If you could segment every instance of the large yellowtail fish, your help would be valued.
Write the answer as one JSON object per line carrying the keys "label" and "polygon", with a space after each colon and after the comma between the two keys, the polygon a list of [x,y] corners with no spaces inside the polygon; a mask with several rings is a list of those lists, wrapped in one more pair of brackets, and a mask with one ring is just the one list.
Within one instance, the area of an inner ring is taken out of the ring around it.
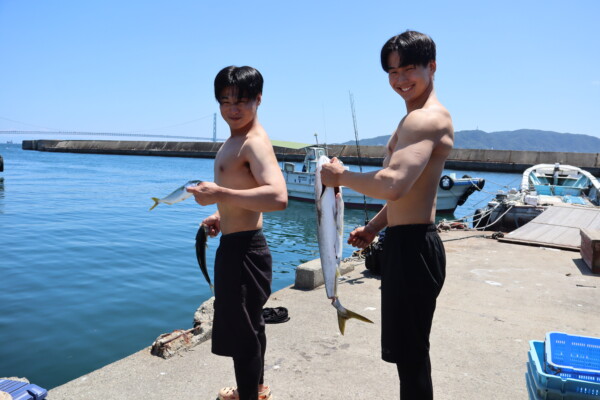
{"label": "large yellowtail fish", "polygon": [[332,300],[332,304],[337,310],[339,330],[344,335],[346,321],[352,317],[368,323],[374,323],[370,320],[343,307],[339,300],[337,293],[337,285],[340,274],[339,269],[342,255],[344,214],[344,203],[342,197],[342,191],[340,187],[326,187],[322,185],[320,173],[322,165],[331,161],[325,155],[318,158],[315,176],[315,200],[317,212],[317,230],[321,264],[324,278],[327,297]]}
{"label": "large yellowtail fish", "polygon": [[162,203],[170,205],[183,201],[192,196],[192,193],[187,192],[186,188],[191,186],[195,186],[202,182],[201,180],[191,180],[182,186],[176,189],[171,193],[167,196],[161,199],[154,197],[151,198],[155,203],[149,210],[154,209],[158,204]]}

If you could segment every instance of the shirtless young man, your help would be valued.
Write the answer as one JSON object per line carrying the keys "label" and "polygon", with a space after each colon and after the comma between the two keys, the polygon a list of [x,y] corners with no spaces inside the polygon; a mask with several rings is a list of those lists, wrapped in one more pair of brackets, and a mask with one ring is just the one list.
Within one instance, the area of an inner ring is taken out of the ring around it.
{"label": "shirtless young man", "polygon": [[445,276],[445,251],[434,224],[435,219],[437,187],[447,157],[453,145],[453,128],[450,114],[437,99],[434,89],[435,57],[435,45],[429,36],[413,31],[407,31],[388,40],[381,50],[381,65],[388,74],[390,86],[405,102],[407,111],[387,145],[387,155],[380,170],[362,174],[345,170],[336,159],[322,169],[322,182],[328,186],[347,186],[368,196],[387,200],[386,205],[366,226],[355,229],[349,236],[348,243],[363,248],[373,241],[377,233],[387,227],[384,249],[384,264],[382,268],[382,357],[384,361],[396,363],[399,375],[401,399],[433,399],[429,353],[429,336],[437,297],[441,290]]}
{"label": "shirtless young man", "polygon": [[261,102],[263,79],[259,71],[251,67],[239,67],[229,66],[220,71],[215,78],[215,96],[220,105],[221,115],[230,127],[230,136],[221,147],[216,156],[214,164],[215,182],[203,182],[186,190],[193,194],[197,203],[201,205],[217,204],[218,211],[204,220],[203,224],[207,225],[211,236],[222,234],[215,258],[215,295],[212,343],[212,353],[233,358],[237,388],[223,388],[219,393],[219,400],[272,400],[270,388],[264,384],[264,358],[266,347],[265,328],[262,309],[271,292],[272,262],[270,252],[262,232],[262,213],[286,209],[287,203],[287,189],[269,138],[257,118],[257,109]]}

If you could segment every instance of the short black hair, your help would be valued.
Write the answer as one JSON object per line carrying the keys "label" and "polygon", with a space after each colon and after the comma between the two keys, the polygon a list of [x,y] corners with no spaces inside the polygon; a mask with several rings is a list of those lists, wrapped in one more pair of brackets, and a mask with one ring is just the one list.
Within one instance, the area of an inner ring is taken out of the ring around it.
{"label": "short black hair", "polygon": [[238,93],[238,99],[243,97],[251,99],[256,99],[258,95],[262,93],[263,87],[263,78],[259,71],[252,67],[246,66],[239,67],[235,66],[229,66],[222,69],[217,75],[214,82],[215,98],[220,103],[220,96],[223,90],[228,87],[233,87],[237,89]]}
{"label": "short black hair", "polygon": [[401,62],[400,67],[411,65],[416,65],[425,66],[431,61],[436,61],[436,46],[433,40],[427,35],[419,32],[406,30],[408,31],[391,38],[385,43],[381,51],[381,65],[385,72],[389,72],[390,67],[388,64],[390,54],[395,52],[399,54]]}

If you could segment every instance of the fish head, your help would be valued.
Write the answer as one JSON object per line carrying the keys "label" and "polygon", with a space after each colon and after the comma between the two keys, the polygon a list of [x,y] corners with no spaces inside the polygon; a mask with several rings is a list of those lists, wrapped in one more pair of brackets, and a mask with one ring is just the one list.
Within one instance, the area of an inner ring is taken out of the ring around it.
{"label": "fish head", "polygon": [[[317,161],[316,169],[315,174],[315,200],[318,200],[323,194],[326,188],[326,186],[322,184],[321,177],[321,173],[322,165],[326,164],[331,162],[330,158],[324,155],[322,155]],[[334,187],[334,192],[337,198],[338,192],[341,196],[341,187]]]}
{"label": "fish head", "polygon": [[200,180],[190,180],[184,185],[184,189],[185,188],[196,186],[200,183],[202,183],[202,181]]}
{"label": "fish head", "polygon": [[330,162],[329,158],[323,155],[317,161],[315,173],[315,191],[314,189],[315,197],[315,201],[319,202],[317,201],[322,197],[324,190],[325,192],[325,187],[322,183],[321,178],[321,173],[322,165]]}

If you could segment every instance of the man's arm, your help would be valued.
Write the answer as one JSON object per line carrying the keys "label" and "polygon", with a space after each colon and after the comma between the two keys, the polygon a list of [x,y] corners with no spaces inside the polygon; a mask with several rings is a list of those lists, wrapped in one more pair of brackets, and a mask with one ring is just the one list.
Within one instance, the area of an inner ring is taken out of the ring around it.
{"label": "man's arm", "polygon": [[406,117],[397,135],[399,135],[396,145],[390,157],[388,166],[380,170],[362,174],[345,170],[341,166],[334,163],[323,166],[322,178],[326,186],[346,186],[370,197],[394,201],[408,193],[425,168],[431,157],[433,151],[440,136],[438,130],[431,128],[431,124],[426,120],[430,117],[421,112],[415,111]]}
{"label": "man's arm", "polygon": [[203,182],[196,186],[187,189],[191,192],[197,194],[196,198],[199,203],[203,205],[222,203],[258,212],[266,212],[284,210],[287,206],[287,190],[283,175],[278,165],[271,143],[266,136],[258,137],[248,140],[243,151],[244,155],[248,160],[250,171],[259,186],[249,189],[232,189],[219,186],[211,182]]}
{"label": "man's arm", "polygon": [[370,230],[376,233],[380,232],[382,230],[387,227],[388,223],[387,218],[387,203],[369,222],[366,227]]}
{"label": "man's arm", "polygon": [[355,247],[362,248],[367,247],[374,239],[377,234],[388,225],[387,218],[387,205],[384,206],[372,220],[365,226],[359,227],[353,230],[350,234],[347,243]]}

